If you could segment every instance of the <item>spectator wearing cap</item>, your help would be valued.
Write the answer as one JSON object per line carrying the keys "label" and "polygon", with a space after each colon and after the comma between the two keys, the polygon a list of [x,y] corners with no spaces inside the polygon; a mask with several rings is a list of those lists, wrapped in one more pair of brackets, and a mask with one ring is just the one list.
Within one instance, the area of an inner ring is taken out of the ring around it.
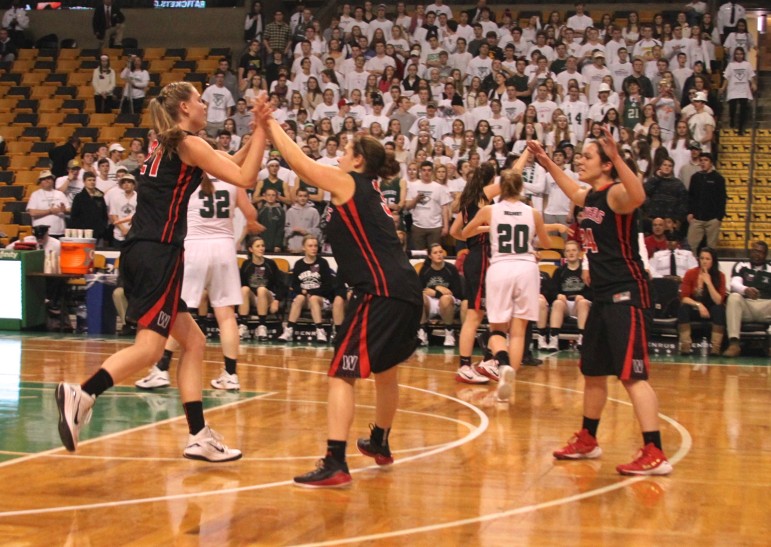
{"label": "spectator wearing cap", "polygon": [[84,174],[84,189],[76,195],[73,201],[70,218],[70,227],[76,229],[86,229],[93,230],[93,237],[97,240],[97,244],[101,244],[101,242],[107,234],[108,218],[108,210],[104,194],[96,188],[96,177],[91,174]]}
{"label": "spectator wearing cap", "polygon": [[703,152],[711,152],[712,148],[712,142],[716,125],[714,117],[705,111],[707,104],[707,93],[704,91],[698,91],[692,100],[693,105],[696,113],[688,119],[687,123],[692,136],[701,146]]}
{"label": "spectator wearing cap", "polygon": [[69,201],[66,195],[60,191],[54,189],[55,174],[48,170],[41,172],[38,178],[38,189],[31,194],[26,208],[32,218],[32,226],[48,225],[50,236],[59,238],[64,235],[66,226],[65,215],[69,213]]}
{"label": "spectator wearing cap", "polygon": [[94,90],[95,113],[110,113],[114,107],[113,100],[116,83],[116,74],[110,65],[110,57],[104,54],[100,56],[99,65],[94,69],[92,77],[92,85]]}
{"label": "spectator wearing cap", "polygon": [[689,189],[692,178],[693,175],[701,170],[701,164],[699,158],[702,151],[701,146],[696,140],[690,140],[688,143],[689,158],[688,162],[683,165],[677,175],[686,187],[686,189]]}
{"label": "spectator wearing cap", "polygon": [[51,170],[55,178],[67,175],[67,166],[69,161],[77,158],[81,143],[78,137],[72,135],[65,143],[50,150],[48,156],[52,163]]}
{"label": "spectator wearing cap", "polygon": [[590,106],[598,101],[598,94],[600,86],[607,75],[612,78],[612,74],[609,69],[605,66],[605,54],[601,51],[595,51],[592,55],[592,64],[584,66],[582,70],[582,74],[587,84],[586,95]]}
{"label": "spectator wearing cap", "polygon": [[109,172],[109,176],[112,180],[116,178],[117,169],[123,158],[123,152],[125,152],[125,148],[119,143],[116,142],[111,144],[108,149],[108,158],[110,167]]}
{"label": "spectator wearing cap", "polygon": [[714,167],[711,153],[701,153],[698,158],[702,169],[692,176],[689,189],[688,210],[687,220],[689,224],[687,236],[689,245],[696,256],[704,238],[708,247],[717,248],[721,222],[726,213],[727,196],[725,179]]}
{"label": "spectator wearing cap", "polygon": [[361,127],[368,130],[372,124],[376,122],[379,123],[382,128],[388,128],[389,118],[383,113],[384,101],[380,95],[375,95],[371,100],[371,107],[372,111],[370,114],[366,114],[363,118]]}
{"label": "spectator wearing cap", "polygon": [[377,29],[381,29],[385,37],[390,37],[393,26],[393,22],[386,18],[386,5],[382,3],[377,6],[375,13],[377,17],[369,22],[369,26],[367,34],[369,41],[372,41],[374,34]]}
{"label": "spectator wearing cap", "polygon": [[120,190],[115,190],[108,193],[105,197],[108,209],[108,215],[109,221],[113,228],[112,237],[114,242],[120,242],[124,241],[131,227],[131,221],[136,210],[137,204],[136,181],[134,177],[130,174],[126,173],[121,176],[119,180]]}
{"label": "spectator wearing cap", "polygon": [[70,208],[74,198],[83,188],[80,163],[76,158],[68,162],[67,167],[67,174],[64,176],[56,178],[54,187],[59,191],[63,193],[67,196]]}

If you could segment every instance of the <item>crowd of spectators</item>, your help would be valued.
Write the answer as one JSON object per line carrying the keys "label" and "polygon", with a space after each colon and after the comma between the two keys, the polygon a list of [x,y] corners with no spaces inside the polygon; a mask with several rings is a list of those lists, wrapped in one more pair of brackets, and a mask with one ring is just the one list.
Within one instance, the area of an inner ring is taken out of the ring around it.
{"label": "crowd of spectators", "polygon": [[[741,6],[729,1],[712,14],[701,0],[691,1],[672,17],[659,14],[644,22],[635,11],[625,12],[623,21],[577,1],[568,18],[555,9],[544,21],[537,14],[522,22],[510,8],[488,6],[484,0],[469,10],[455,11],[439,0],[430,5],[397,3],[394,10],[367,0],[362,5],[342,4],[340,12],[325,26],[300,2],[292,15],[280,10],[266,15],[255,1],[244,20],[245,49],[232,70],[229,58],[222,58],[201,96],[208,108],[206,135],[222,150],[233,154],[250,139],[250,105],[257,93],[268,93],[276,118],[309,156],[324,164],[334,164],[353,135],[363,131],[379,139],[399,162],[401,170],[379,184],[407,252],[423,254],[440,244],[447,255],[464,247],[447,235],[457,202],[470,174],[487,162],[498,172],[512,164],[530,139],[537,139],[570,176],[579,179],[576,163],[584,144],[599,137],[601,125],[609,125],[628,163],[641,174],[647,195],[642,217],[652,276],[683,276],[695,266],[701,247],[717,248],[727,200],[725,180],[715,169],[717,127],[724,101],[729,103],[730,125],[743,133],[757,80],[746,54],[756,47]],[[147,142],[133,141],[128,155],[117,142],[94,153],[82,151],[76,138],[52,151],[52,173],[42,173],[36,204],[46,198],[48,207],[30,207],[34,225],[49,225],[53,236],[83,214],[74,214],[78,192],[88,192],[87,219],[106,244],[124,239],[136,199],[130,173],[154,146],[152,131]],[[320,254],[325,252],[324,231],[330,196],[296,177],[276,152],[269,149],[251,197],[266,230],[262,240],[267,253],[287,252],[307,255],[306,242],[316,240]],[[525,196],[551,223],[574,224],[579,213],[542,168],[530,160],[523,172]],[[149,79],[141,57],[131,57],[122,71],[124,110],[141,112]],[[116,73],[104,56],[93,76],[96,111],[112,110]],[[436,315],[446,322],[459,303],[455,290],[451,304],[428,302],[425,317]],[[445,267],[439,252],[426,263]],[[0,35],[0,47],[7,43],[12,27]],[[102,6],[106,17],[114,10],[108,0]]]}

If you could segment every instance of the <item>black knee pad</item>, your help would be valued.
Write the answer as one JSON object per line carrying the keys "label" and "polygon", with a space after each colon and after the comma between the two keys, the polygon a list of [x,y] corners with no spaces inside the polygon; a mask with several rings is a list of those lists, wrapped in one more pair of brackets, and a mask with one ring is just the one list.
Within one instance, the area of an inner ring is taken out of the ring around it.
{"label": "black knee pad", "polygon": [[494,336],[499,336],[505,339],[506,341],[508,334],[502,331],[491,331],[488,339],[488,343]]}

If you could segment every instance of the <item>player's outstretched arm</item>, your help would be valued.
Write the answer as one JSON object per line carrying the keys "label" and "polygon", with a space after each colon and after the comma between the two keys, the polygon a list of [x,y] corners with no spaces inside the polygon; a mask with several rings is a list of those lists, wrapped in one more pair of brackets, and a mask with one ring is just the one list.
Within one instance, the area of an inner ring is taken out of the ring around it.
{"label": "player's outstretched arm", "polygon": [[331,193],[333,197],[333,202],[344,203],[352,197],[355,189],[355,184],[352,177],[337,167],[322,165],[308,157],[297,144],[286,133],[277,121],[273,118],[271,108],[263,98],[258,98],[254,106],[255,116],[258,120],[258,125],[264,128],[269,134],[274,145],[279,151],[290,167],[300,179],[306,181],[312,185]]}
{"label": "player's outstretched arm", "polygon": [[571,201],[577,205],[583,206],[588,190],[580,187],[576,182],[551,160],[541,145],[536,141],[532,140],[527,142],[527,148],[534,156],[536,161],[548,171],[560,188]]}
{"label": "player's outstretched arm", "polygon": [[618,173],[621,184],[614,187],[608,192],[608,204],[615,213],[622,214],[630,214],[644,203],[646,196],[641,177],[632,171],[618,152],[618,148],[608,127],[602,126],[603,135],[598,141],[604,152],[610,159]]}

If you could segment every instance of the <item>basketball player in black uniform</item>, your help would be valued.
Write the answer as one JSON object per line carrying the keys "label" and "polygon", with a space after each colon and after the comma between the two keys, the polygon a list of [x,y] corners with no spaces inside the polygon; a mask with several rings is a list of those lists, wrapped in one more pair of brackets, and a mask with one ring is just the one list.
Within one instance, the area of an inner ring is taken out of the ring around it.
{"label": "basketball player in black uniform", "polygon": [[179,389],[189,427],[188,443],[183,453],[187,458],[211,461],[229,461],[241,458],[241,452],[223,445],[221,437],[205,424],[202,403],[202,367],[205,339],[180,297],[183,274],[183,245],[187,229],[187,208],[189,199],[198,186],[204,171],[217,178],[245,188],[252,186],[257,177],[265,145],[265,130],[260,126],[246,147],[233,156],[213,150],[207,142],[194,135],[206,126],[206,107],[196,89],[188,82],[176,82],[165,86],[149,106],[159,145],[139,169],[137,206],[132,226],[121,252],[121,272],[128,301],[127,319],[137,323],[138,330],[135,343],[108,358],[94,375],[81,385],[60,382],[55,392],[59,414],[59,433],[64,446],[72,452],[77,448],[80,427],[89,420],[96,397],[118,382],[141,370],[148,368],[161,358],[167,338],[171,335],[181,344],[183,351],[178,372]]}
{"label": "basketball player in black uniform", "polygon": [[642,262],[639,256],[636,228],[637,209],[646,199],[641,179],[625,163],[608,128],[604,126],[602,138],[585,146],[578,161],[580,180],[591,184],[591,190],[583,189],[550,159],[541,146],[535,141],[528,142],[528,147],[542,166],[547,169],[562,190],[576,205],[584,207],[584,215],[580,225],[584,249],[588,256],[594,300],[587,321],[581,354],[580,367],[585,380],[583,426],[565,447],[553,453],[556,459],[586,459],[599,457],[602,452],[596,438],[600,417],[607,399],[607,376],[616,375],[628,392],[643,433],[643,447],[632,463],[617,466],[617,472],[626,475],[665,475],[671,473],[672,467],[662,450],[658,416],[658,402],[655,392],[647,381],[649,365],[647,346],[650,321],[650,292]]}
{"label": "basketball player in black uniform", "polygon": [[397,365],[409,357],[417,346],[417,335],[422,307],[422,292],[418,276],[401,249],[390,210],[379,192],[378,177],[396,172],[381,143],[369,136],[356,136],[348,142],[338,167],[321,165],[309,158],[285,132],[274,118],[267,102],[261,98],[254,107],[259,123],[266,128],[271,140],[299,178],[330,192],[332,197],[326,234],[338,266],[338,278],[352,288],[354,296],[348,306],[345,318],[335,338],[335,350],[330,367],[327,453],[316,470],[294,478],[295,485],[313,488],[345,486],[352,481],[345,459],[346,443],[354,413],[354,387],[356,379],[375,374],[377,397],[374,425],[369,439],[360,439],[356,445],[363,454],[374,458],[378,466],[393,463],[388,440],[389,434],[398,403]]}

